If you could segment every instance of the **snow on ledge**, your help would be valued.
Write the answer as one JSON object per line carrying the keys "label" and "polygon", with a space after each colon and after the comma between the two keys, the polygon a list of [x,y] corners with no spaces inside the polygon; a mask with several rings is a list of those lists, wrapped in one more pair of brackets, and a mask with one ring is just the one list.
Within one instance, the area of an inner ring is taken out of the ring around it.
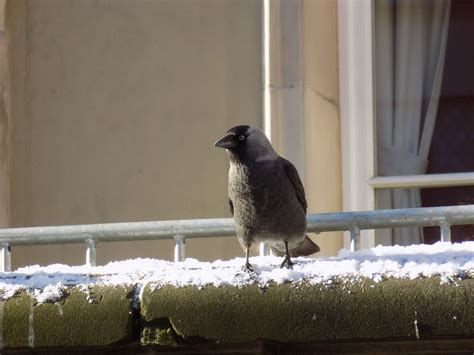
{"label": "snow on ledge", "polygon": [[42,267],[37,265],[20,268],[14,272],[0,273],[0,298],[8,299],[21,290],[25,290],[35,297],[39,303],[52,302],[62,297],[64,287],[79,287],[86,291],[92,286],[137,285],[138,298],[144,285],[150,282],[160,285],[186,286],[191,285],[201,287],[209,285],[219,286],[230,285],[241,287],[250,284],[257,283],[264,286],[269,283],[306,282],[312,284],[329,285],[334,279],[353,280],[363,277],[373,279],[376,283],[388,277],[413,279],[419,277],[440,276],[443,283],[468,277],[474,277],[474,242],[465,242],[460,244],[442,243],[427,245],[377,247],[356,252],[341,250],[337,257],[306,258],[294,258],[295,266],[291,269],[279,269],[282,258],[271,256],[250,258],[256,273],[250,274],[242,271],[243,257],[225,261],[201,262],[192,258],[178,263],[153,259],[138,259],[112,262],[104,266],[71,266],[56,264]]}

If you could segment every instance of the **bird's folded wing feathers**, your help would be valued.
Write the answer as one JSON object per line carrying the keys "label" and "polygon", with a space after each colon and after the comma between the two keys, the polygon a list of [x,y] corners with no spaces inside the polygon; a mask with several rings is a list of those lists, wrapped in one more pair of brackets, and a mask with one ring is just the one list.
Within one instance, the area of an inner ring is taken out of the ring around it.
{"label": "bird's folded wing feathers", "polygon": [[280,157],[283,161],[283,164],[286,175],[291,183],[294,189],[296,194],[299,201],[303,207],[306,214],[307,208],[307,203],[305,197],[305,193],[303,185],[298,174],[297,170],[292,163],[285,159]]}

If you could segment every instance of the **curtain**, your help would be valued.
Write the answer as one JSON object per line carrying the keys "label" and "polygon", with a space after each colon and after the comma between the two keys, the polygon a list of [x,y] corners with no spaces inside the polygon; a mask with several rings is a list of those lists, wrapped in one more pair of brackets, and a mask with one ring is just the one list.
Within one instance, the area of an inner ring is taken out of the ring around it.
{"label": "curtain", "polygon": [[[427,159],[436,117],[443,72],[447,38],[450,8],[450,0],[375,0],[374,5],[375,35],[375,80],[377,152],[377,175],[382,176],[424,174],[428,163]],[[378,209],[420,207],[421,201],[419,189],[377,190],[376,201]],[[377,235],[377,242],[386,245],[398,244],[405,245],[423,242],[422,228],[403,228],[399,229],[381,231]]]}

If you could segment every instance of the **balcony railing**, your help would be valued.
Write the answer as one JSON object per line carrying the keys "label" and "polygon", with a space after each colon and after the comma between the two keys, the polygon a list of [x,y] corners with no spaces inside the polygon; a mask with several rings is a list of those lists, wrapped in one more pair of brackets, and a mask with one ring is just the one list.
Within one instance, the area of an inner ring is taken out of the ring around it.
{"label": "balcony railing", "polygon": [[[11,255],[10,246],[21,245],[30,245],[86,243],[86,264],[94,266],[96,262],[96,244],[104,242],[175,239],[174,261],[182,261],[185,257],[185,239],[192,238],[217,237],[228,237],[235,236],[235,232],[232,219],[228,218],[220,219],[201,219],[143,222],[117,223],[37,227],[0,229],[0,251],[1,271],[11,271]],[[351,251],[360,249],[360,230],[401,227],[410,227],[439,226],[441,231],[441,241],[451,241],[451,225],[474,224],[474,205],[459,206],[381,210],[358,212],[350,212],[315,214],[308,215],[308,232],[316,233],[332,231],[349,231],[351,236]]]}

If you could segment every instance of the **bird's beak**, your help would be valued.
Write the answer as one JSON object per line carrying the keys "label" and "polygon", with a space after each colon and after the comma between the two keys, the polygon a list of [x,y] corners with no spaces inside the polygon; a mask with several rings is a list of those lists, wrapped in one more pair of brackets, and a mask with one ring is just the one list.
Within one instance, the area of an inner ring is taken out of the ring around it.
{"label": "bird's beak", "polygon": [[214,146],[217,147],[229,149],[234,148],[236,147],[238,143],[235,136],[236,135],[228,134],[226,135],[215,143]]}

